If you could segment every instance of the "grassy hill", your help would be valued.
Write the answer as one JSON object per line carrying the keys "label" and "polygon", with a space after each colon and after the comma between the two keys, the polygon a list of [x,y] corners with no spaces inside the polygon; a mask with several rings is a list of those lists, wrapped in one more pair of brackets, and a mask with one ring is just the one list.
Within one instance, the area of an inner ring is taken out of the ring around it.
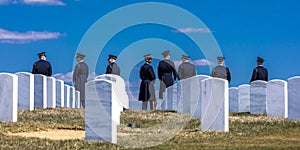
{"label": "grassy hill", "polygon": [[[28,133],[40,131],[59,130],[63,132],[67,130],[81,131],[82,136],[84,137],[84,122],[83,118],[84,114],[83,110],[60,108],[43,110],[37,109],[31,112],[27,111],[19,111],[18,122],[14,123],[0,123],[0,149],[92,149],[125,149],[127,148],[119,145],[136,145],[136,147],[143,145],[151,145],[160,144],[146,149],[300,149],[300,122],[292,121],[280,118],[268,118],[263,115],[237,114],[230,114],[230,132],[225,133],[217,132],[203,132],[199,131],[200,123],[199,119],[195,119],[189,120],[187,115],[183,114],[179,114],[172,112],[159,111],[155,112],[127,110],[121,114],[121,124],[118,128],[118,145],[107,143],[85,142],[84,139],[54,140],[33,137],[11,136],[15,133]],[[130,123],[135,123],[137,128],[130,128],[126,126]],[[185,127],[181,131],[181,127]]]}

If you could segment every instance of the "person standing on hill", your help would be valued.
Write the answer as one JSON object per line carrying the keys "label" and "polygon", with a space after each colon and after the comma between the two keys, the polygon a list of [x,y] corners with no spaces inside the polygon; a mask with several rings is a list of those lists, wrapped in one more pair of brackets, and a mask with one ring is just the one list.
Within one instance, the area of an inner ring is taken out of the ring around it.
{"label": "person standing on hill", "polygon": [[224,65],[224,63],[225,57],[221,56],[220,56],[216,58],[218,59],[218,65],[219,66],[217,66],[214,68],[213,69],[211,75],[213,77],[224,79],[228,81],[229,84],[231,81],[231,74],[229,68]]}
{"label": "person standing on hill", "polygon": [[89,71],[88,66],[84,61],[85,55],[78,53],[77,52],[76,60],[78,63],[75,67],[75,69],[73,73],[73,82],[75,89],[76,90],[80,91],[80,102],[82,107],[85,108],[85,84],[87,81]]}
{"label": "person standing on hill", "polygon": [[108,61],[109,63],[106,69],[106,74],[113,74],[121,76],[120,75],[120,69],[118,65],[116,64],[117,56],[111,55],[109,55]]}
{"label": "person standing on hill", "polygon": [[145,60],[145,64],[141,67],[140,72],[140,79],[142,80],[140,85],[139,96],[139,100],[142,101],[142,110],[147,110],[148,102],[149,100],[150,104],[150,109],[152,110],[156,110],[156,99],[154,86],[156,78],[153,68],[150,64],[152,63],[152,55],[150,54],[144,56]]}
{"label": "person standing on hill", "polygon": [[163,99],[163,94],[165,91],[165,89],[173,85],[175,80],[178,78],[178,75],[176,71],[174,62],[170,60],[170,52],[169,50],[162,53],[164,60],[160,61],[158,67],[158,77],[160,81],[159,99]]}
{"label": "person standing on hill", "polygon": [[47,76],[51,76],[52,74],[52,67],[50,63],[51,62],[46,61],[46,52],[40,52],[42,53],[38,53],[38,56],[40,60],[34,63],[33,66],[32,70],[32,74],[41,74]]}
{"label": "person standing on hill", "polygon": [[257,67],[253,69],[252,77],[250,81],[250,83],[257,80],[268,81],[268,71],[267,69],[263,67],[263,64],[265,60],[263,58],[259,57],[257,57]]}
{"label": "person standing on hill", "polygon": [[191,63],[189,61],[190,57],[185,55],[182,55],[182,64],[180,64],[178,71],[179,80],[180,80],[186,79],[192,77],[196,75],[196,71],[195,66]]}

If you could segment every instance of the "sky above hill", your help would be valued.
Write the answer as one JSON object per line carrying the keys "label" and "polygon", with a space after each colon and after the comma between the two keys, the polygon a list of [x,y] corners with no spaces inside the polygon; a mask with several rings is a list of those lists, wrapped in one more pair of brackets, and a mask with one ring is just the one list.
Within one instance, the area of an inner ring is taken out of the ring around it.
{"label": "sky above hill", "polygon": [[[246,0],[242,1],[230,0],[226,1],[212,0],[171,0],[151,1],[129,0],[124,1],[116,0],[0,0],[0,52],[2,57],[0,61],[0,72],[8,72],[12,73],[24,71],[30,72],[33,64],[37,59],[37,53],[47,51],[47,58],[52,64],[54,73],[58,77],[69,81],[74,67],[74,58],[77,51],[87,54],[86,62],[91,63],[90,73],[97,74],[104,74],[107,63],[107,54],[114,54],[119,56],[118,62],[122,70],[122,76],[127,80],[138,81],[138,69],[143,63],[143,54],[152,53],[157,60],[152,66],[157,66],[157,62],[161,58],[160,53],[167,49],[171,50],[172,59],[176,62],[177,66],[180,62],[181,54],[185,53],[191,56],[191,60],[197,67],[197,73],[209,75],[211,67],[217,64],[215,57],[209,57],[203,45],[209,43],[211,39],[214,39],[220,52],[226,57],[226,65],[230,68],[233,80],[230,86],[237,86],[245,83],[249,83],[252,71],[256,64],[256,57],[260,56],[266,60],[264,65],[269,69],[270,79],[285,79],[300,74],[300,67],[296,61],[300,59],[300,15],[300,2],[296,0]],[[88,38],[88,31],[102,21],[101,18],[108,17],[125,6],[146,2],[157,2],[183,10],[198,18],[204,24],[200,25],[187,18],[183,21],[181,12],[170,15],[164,20],[167,24],[160,24],[156,22],[131,25],[114,34],[108,41],[104,41],[112,30],[134,19],[150,16],[159,18],[168,13],[169,9],[165,11],[157,7],[144,8],[134,10],[131,15],[123,13],[119,19],[110,19],[110,25],[98,26],[97,36],[89,38],[95,45],[84,45],[84,38]],[[205,37],[198,44],[191,37]],[[177,27],[167,25],[176,23]],[[98,52],[91,51],[95,48]],[[104,44],[102,49],[100,44]],[[210,47],[212,51],[216,49]]]}

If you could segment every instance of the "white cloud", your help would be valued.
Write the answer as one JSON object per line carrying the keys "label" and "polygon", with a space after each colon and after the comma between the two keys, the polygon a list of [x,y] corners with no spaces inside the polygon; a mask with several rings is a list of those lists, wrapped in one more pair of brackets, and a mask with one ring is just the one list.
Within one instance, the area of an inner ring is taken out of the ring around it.
{"label": "white cloud", "polygon": [[[196,66],[209,66],[214,65],[214,62],[212,62],[206,59],[196,59],[198,60],[193,60],[190,62]],[[179,65],[183,62],[180,60],[175,60],[173,61],[175,65],[175,67],[179,67]]]}
{"label": "white cloud", "polygon": [[59,0],[23,0],[23,3],[29,5],[51,5],[60,6],[64,6],[67,5],[63,2]]}
{"label": "white cloud", "polygon": [[[73,81],[73,72],[69,72],[65,74],[61,73],[55,74],[52,76],[57,79],[62,80],[67,83],[72,83]],[[99,76],[94,72],[92,73],[90,73],[88,78],[88,82],[89,81],[93,79],[97,76]]]}
{"label": "white cloud", "polygon": [[210,29],[206,28],[196,28],[188,27],[186,28],[180,28],[176,30],[172,30],[172,32],[181,33],[211,33],[212,31]]}
{"label": "white cloud", "polygon": [[193,60],[192,63],[196,66],[209,66],[214,65],[214,62],[212,62],[206,59],[196,59],[198,60]]}
{"label": "white cloud", "polygon": [[44,40],[57,39],[63,36],[65,36],[65,34],[62,34],[58,32],[53,32],[43,31],[45,32],[30,31],[24,32],[10,31],[0,28],[0,43],[9,43],[20,44],[27,43],[35,41]]}
{"label": "white cloud", "polygon": [[44,5],[59,6],[64,6],[66,5],[63,1],[59,0],[0,0],[0,5],[14,4],[18,4],[33,5]]}

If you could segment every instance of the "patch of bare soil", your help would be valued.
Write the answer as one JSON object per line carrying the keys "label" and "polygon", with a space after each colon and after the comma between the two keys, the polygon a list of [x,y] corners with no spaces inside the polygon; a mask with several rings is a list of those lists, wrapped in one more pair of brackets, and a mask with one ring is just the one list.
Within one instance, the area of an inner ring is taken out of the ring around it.
{"label": "patch of bare soil", "polygon": [[34,132],[30,132],[12,133],[5,133],[6,135],[11,136],[19,136],[29,138],[38,138],[54,140],[84,140],[85,135],[85,131],[75,130],[65,130],[51,129],[53,130],[42,131]]}

